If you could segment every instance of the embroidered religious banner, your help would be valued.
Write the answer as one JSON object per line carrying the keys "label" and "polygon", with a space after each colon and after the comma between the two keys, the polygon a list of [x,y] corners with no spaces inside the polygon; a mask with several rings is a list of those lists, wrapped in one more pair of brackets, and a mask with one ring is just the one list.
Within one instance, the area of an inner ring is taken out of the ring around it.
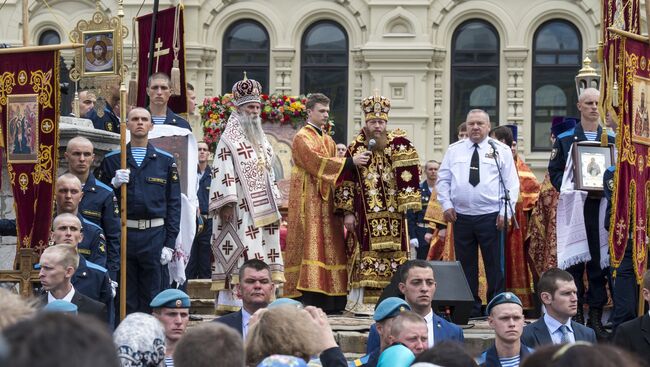
{"label": "embroidered religious banner", "polygon": [[639,0],[606,0],[602,2],[601,33],[602,49],[598,60],[602,65],[600,103],[602,116],[609,112],[610,116],[618,121],[619,108],[622,104],[623,94],[618,92],[619,87],[624,81],[618,78],[616,74],[616,67],[618,56],[620,52],[620,44],[621,36],[607,29],[610,27],[640,35],[640,27]]}
{"label": "embroidered religious banner", "polygon": [[17,226],[18,248],[31,246],[39,255],[48,244],[53,205],[53,184],[57,166],[59,102],[59,50],[16,52],[0,54],[0,122],[2,133],[2,140],[6,149],[8,174],[13,194]]}
{"label": "embroidered religious banner", "polygon": [[[170,76],[176,58],[180,71],[180,95],[172,96],[167,105],[176,114],[187,113],[185,66],[184,25],[183,14],[183,6],[174,7],[159,11],[156,16],[156,29],[153,56],[153,67],[150,73],[163,72]],[[138,24],[138,91],[137,106],[145,107],[147,81],[148,77],[149,53],[152,20],[153,14],[148,14],[137,18]]]}
{"label": "embroidered religious banner", "polygon": [[619,117],[621,121],[616,139],[618,150],[618,160],[613,181],[606,183],[613,191],[610,231],[610,250],[612,267],[617,268],[620,264],[629,241],[633,247],[633,258],[638,282],[640,282],[647,265],[648,223],[650,200],[650,155],[649,151],[650,141],[650,130],[647,107],[650,96],[650,66],[646,57],[650,52],[648,43],[622,37],[620,47],[622,51],[618,60],[619,78],[622,82],[621,89],[623,103]]}

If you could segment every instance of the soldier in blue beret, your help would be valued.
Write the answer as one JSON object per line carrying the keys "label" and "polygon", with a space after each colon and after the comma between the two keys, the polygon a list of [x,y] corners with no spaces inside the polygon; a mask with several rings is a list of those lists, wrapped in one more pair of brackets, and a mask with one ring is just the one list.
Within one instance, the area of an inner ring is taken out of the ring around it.
{"label": "soldier in blue beret", "polygon": [[166,341],[165,362],[165,367],[173,367],[173,354],[176,346],[181,337],[185,334],[189,320],[189,309],[191,305],[190,297],[183,291],[176,289],[168,289],[161,292],[151,301],[150,306],[153,310],[152,314],[161,322],[164,328]]}
{"label": "soldier in blue beret", "polygon": [[523,344],[520,339],[524,325],[524,319],[522,302],[514,293],[508,292],[504,292],[495,296],[487,305],[488,320],[490,327],[494,329],[495,333],[495,341],[494,345],[482,353],[476,360],[478,366],[493,367],[510,366],[517,367],[525,357],[533,352],[533,349]]}
{"label": "soldier in blue beret", "polygon": [[67,314],[78,314],[78,307],[74,304],[70,302],[63,300],[54,300],[46,305],[43,309],[44,311],[53,312],[59,312]]}
{"label": "soldier in blue beret", "polygon": [[375,327],[377,332],[374,335],[378,334],[380,339],[379,342],[380,347],[371,351],[366,355],[351,362],[355,366],[359,366],[372,367],[377,366],[379,357],[382,351],[388,347],[388,334],[390,330],[390,324],[394,318],[404,311],[410,311],[411,308],[406,301],[398,297],[388,297],[377,305],[373,318],[377,323],[372,327]]}

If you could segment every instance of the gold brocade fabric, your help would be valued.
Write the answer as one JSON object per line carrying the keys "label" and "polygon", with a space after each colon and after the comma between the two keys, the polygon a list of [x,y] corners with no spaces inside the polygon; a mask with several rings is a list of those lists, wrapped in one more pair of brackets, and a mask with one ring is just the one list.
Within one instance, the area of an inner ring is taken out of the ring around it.
{"label": "gold brocade fabric", "polygon": [[[397,129],[389,133],[386,147],[381,151],[374,151],[369,164],[344,173],[341,179],[341,185],[336,188],[334,201],[336,210],[347,213],[354,213],[357,218],[356,236],[358,243],[354,247],[350,269],[353,273],[350,287],[367,287],[382,288],[388,285],[396,268],[408,259],[408,250],[407,237],[404,224],[406,209],[421,210],[421,200],[419,186],[419,159],[416,150],[403,131]],[[362,131],[349,146],[347,156],[352,156],[367,151],[366,134]]]}
{"label": "gold brocade fabric", "polygon": [[336,149],[335,143],[329,135],[320,135],[314,127],[307,125],[298,132],[293,140],[292,155],[295,164],[292,170],[289,203],[288,227],[286,246],[284,254],[285,272],[284,297],[299,297],[301,290],[320,293],[331,296],[347,296],[348,275],[347,262],[343,233],[343,223],[341,217],[333,215],[333,188],[344,167],[345,159],[335,157]]}
{"label": "gold brocade fabric", "polygon": [[528,253],[531,259],[531,270],[537,276],[541,275],[544,271],[557,266],[557,243],[556,222],[557,208],[559,197],[559,192],[553,187],[548,172],[541,186],[539,198],[532,211],[528,228],[529,244]]}

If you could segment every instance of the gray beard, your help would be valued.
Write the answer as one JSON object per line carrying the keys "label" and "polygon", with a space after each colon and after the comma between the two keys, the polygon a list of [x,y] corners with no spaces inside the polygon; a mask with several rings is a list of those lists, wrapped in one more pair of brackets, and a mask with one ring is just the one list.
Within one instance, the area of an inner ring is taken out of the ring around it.
{"label": "gray beard", "polygon": [[263,149],[265,140],[265,134],[262,128],[261,123],[261,119],[259,116],[253,117],[244,113],[238,113],[238,118],[243,131],[245,136],[249,141],[259,156],[260,150]]}

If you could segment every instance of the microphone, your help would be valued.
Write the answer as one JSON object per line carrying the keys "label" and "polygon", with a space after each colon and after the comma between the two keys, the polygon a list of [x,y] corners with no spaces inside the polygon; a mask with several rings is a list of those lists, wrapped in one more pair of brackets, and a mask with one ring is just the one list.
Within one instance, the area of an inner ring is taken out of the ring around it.
{"label": "microphone", "polygon": [[495,141],[492,139],[488,139],[488,144],[491,146],[495,153],[498,153],[498,151]]}
{"label": "microphone", "polygon": [[376,140],[374,139],[370,139],[368,142],[368,150],[371,151],[373,150],[376,145]]}

